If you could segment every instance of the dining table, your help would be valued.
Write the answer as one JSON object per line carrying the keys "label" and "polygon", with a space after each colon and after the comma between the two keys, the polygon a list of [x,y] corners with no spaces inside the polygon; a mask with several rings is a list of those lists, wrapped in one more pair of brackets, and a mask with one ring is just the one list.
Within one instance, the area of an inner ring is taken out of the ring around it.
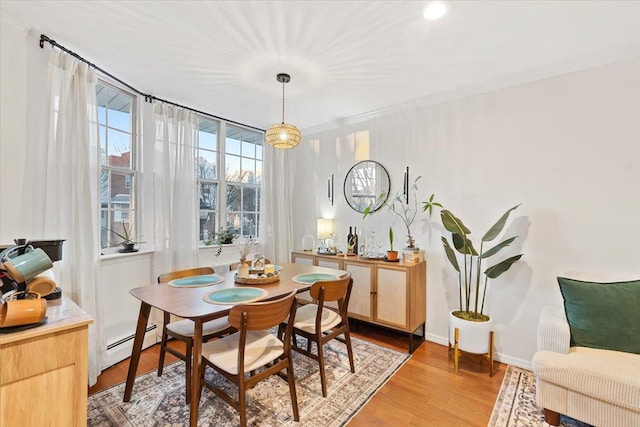
{"label": "dining table", "polygon": [[199,402],[201,395],[201,378],[199,374],[202,366],[202,339],[203,323],[228,315],[233,303],[213,303],[209,296],[213,292],[230,288],[258,288],[263,291],[260,300],[274,299],[287,295],[294,290],[298,293],[308,291],[313,283],[310,278],[318,277],[320,281],[333,277],[338,278],[348,274],[346,271],[311,265],[292,263],[283,263],[278,266],[278,280],[272,283],[260,284],[253,283],[249,284],[236,283],[237,270],[215,273],[217,283],[207,286],[176,286],[173,282],[157,283],[131,289],[130,294],[141,302],[133,346],[125,388],[123,402],[130,402],[144,338],[150,313],[152,307],[185,319],[191,319],[194,323],[193,353],[190,410],[190,418],[189,425],[193,427],[197,426]]}

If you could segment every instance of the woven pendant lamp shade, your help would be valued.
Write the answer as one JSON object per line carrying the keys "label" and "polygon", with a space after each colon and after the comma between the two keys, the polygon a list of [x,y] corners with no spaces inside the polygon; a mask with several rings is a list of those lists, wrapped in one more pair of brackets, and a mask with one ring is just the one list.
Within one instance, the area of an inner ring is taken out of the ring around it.
{"label": "woven pendant lamp shade", "polygon": [[276,148],[280,148],[285,149],[292,148],[298,145],[301,139],[301,134],[297,127],[289,124],[282,123],[280,124],[271,125],[266,132],[266,139],[269,144],[270,145]]}
{"label": "woven pendant lamp shade", "polygon": [[266,131],[265,138],[269,145],[273,146],[274,148],[287,149],[292,148],[298,145],[301,139],[301,131],[295,126],[290,124],[286,124],[284,120],[284,85],[290,81],[290,75],[281,73],[277,75],[277,81],[283,84],[282,107],[282,123],[271,125]]}

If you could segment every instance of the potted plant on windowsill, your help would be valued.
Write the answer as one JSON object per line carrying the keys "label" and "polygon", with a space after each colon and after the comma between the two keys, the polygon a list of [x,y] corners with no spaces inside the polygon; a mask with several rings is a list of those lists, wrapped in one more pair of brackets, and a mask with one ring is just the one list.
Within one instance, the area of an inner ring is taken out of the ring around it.
{"label": "potted plant on windowsill", "polygon": [[495,255],[514,241],[518,236],[508,238],[488,249],[484,250],[484,244],[492,241],[500,235],[506,223],[511,212],[520,205],[516,205],[505,212],[498,220],[481,238],[479,252],[474,246],[468,236],[471,232],[458,217],[445,208],[441,212],[441,218],[444,228],[451,233],[451,243],[443,236],[442,240],[447,258],[458,274],[459,298],[459,309],[450,312],[450,321],[449,340],[450,344],[456,342],[454,332],[457,327],[459,332],[458,345],[459,349],[473,353],[485,354],[492,351],[489,337],[493,320],[484,313],[486,293],[489,279],[495,279],[510,269],[511,266],[521,258],[522,254],[509,257],[483,270],[483,261]]}
{"label": "potted plant on windowsill", "polygon": [[146,243],[135,238],[134,239],[133,226],[129,227],[128,224],[123,221],[121,221],[122,228],[121,232],[112,229],[108,229],[109,232],[121,239],[121,242],[115,242],[109,241],[110,246],[119,246],[123,247],[117,252],[123,253],[136,252],[139,250],[135,248],[135,245],[141,243]]}

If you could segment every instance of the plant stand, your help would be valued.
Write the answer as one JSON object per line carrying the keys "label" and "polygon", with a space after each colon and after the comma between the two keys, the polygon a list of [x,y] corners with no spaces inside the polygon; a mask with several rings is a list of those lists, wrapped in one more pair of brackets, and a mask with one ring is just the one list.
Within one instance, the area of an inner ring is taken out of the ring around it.
{"label": "plant stand", "polygon": [[482,363],[482,360],[486,358],[489,360],[489,367],[490,369],[489,374],[492,378],[494,371],[494,331],[489,332],[489,353],[469,353],[460,349],[459,348],[459,329],[456,327],[454,330],[454,341],[453,346],[449,341],[449,360],[451,360],[453,355],[454,368],[454,372],[458,372],[459,364],[459,357],[464,354],[477,354],[481,356],[480,362]]}

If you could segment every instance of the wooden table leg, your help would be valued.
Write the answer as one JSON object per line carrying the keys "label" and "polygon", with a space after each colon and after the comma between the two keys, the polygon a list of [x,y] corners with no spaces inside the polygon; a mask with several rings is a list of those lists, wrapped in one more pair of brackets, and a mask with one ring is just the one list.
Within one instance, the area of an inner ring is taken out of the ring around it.
{"label": "wooden table leg", "polygon": [[190,427],[197,427],[199,405],[201,394],[201,375],[200,375],[202,367],[202,340],[203,324],[202,319],[194,319],[195,326],[193,340],[193,358],[191,375],[192,375],[191,385],[190,418]]}
{"label": "wooden table leg", "polygon": [[142,302],[141,305],[137,324],[135,337],[131,356],[129,366],[124,395],[123,402],[129,402],[131,397],[134,382],[136,375],[145,334],[151,308],[149,304]]}

